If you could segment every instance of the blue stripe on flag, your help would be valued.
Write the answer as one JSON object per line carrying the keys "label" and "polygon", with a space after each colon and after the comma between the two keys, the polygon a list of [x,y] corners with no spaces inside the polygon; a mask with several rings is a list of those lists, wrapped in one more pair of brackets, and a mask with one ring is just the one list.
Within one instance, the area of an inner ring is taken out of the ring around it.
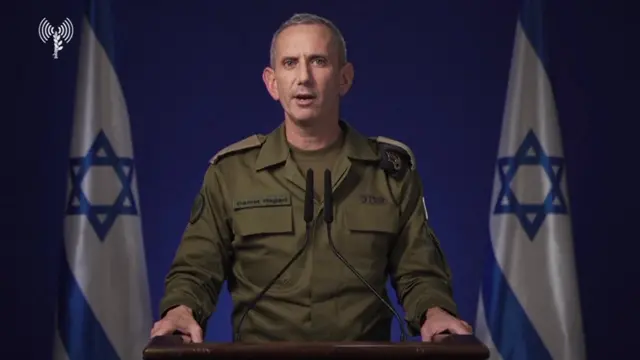
{"label": "blue stripe on flag", "polygon": [[110,0],[85,0],[85,15],[97,39],[104,49],[111,64],[114,69],[117,69],[115,59],[115,43],[113,25],[113,18],[111,8]]}
{"label": "blue stripe on flag", "polygon": [[552,360],[551,355],[541,340],[526,313],[516,297],[496,260],[494,252],[490,251],[490,256],[486,271],[484,275],[482,292],[486,323],[490,331],[493,343],[505,360],[514,359],[523,360],[527,359],[538,360]]}
{"label": "blue stripe on flag", "polygon": [[531,44],[539,59],[544,69],[549,73],[548,69],[549,61],[545,41],[543,21],[544,16],[543,12],[544,10],[545,0],[521,0],[520,5],[520,12],[519,19],[525,35]]}
{"label": "blue stripe on flag", "polygon": [[100,323],[96,318],[89,304],[70,269],[66,254],[63,250],[61,273],[62,286],[59,291],[58,308],[58,329],[62,343],[70,360],[118,360],[119,358]]}

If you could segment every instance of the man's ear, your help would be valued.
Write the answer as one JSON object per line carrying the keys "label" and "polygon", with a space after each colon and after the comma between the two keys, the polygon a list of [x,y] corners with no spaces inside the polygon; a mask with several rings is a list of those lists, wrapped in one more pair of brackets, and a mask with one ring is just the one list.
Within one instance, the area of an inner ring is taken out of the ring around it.
{"label": "man's ear", "polygon": [[354,68],[351,63],[347,63],[340,69],[340,95],[343,96],[349,91],[353,83],[354,75]]}
{"label": "man's ear", "polygon": [[275,71],[270,67],[266,67],[263,71],[262,77],[266,88],[271,96],[275,101],[279,100],[279,95],[276,83],[275,75]]}

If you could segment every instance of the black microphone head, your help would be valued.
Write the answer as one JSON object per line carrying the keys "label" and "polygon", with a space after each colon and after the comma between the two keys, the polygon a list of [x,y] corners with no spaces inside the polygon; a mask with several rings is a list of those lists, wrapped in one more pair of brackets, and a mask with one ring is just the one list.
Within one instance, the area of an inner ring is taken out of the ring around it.
{"label": "black microphone head", "polygon": [[314,215],[314,178],[312,169],[308,169],[306,175],[306,188],[304,208],[304,219],[306,223],[310,223],[313,219]]}
{"label": "black microphone head", "polygon": [[324,173],[324,214],[325,222],[330,223],[333,221],[333,211],[332,186],[331,171],[327,168]]}

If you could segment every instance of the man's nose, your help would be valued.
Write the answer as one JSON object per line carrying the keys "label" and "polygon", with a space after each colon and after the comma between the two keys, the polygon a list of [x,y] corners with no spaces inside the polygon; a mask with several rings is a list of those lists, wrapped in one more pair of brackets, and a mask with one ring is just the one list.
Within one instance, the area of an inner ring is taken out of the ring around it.
{"label": "man's nose", "polygon": [[308,63],[304,61],[299,62],[298,71],[298,75],[297,73],[298,78],[298,82],[302,84],[303,83],[307,83],[311,81],[310,67]]}

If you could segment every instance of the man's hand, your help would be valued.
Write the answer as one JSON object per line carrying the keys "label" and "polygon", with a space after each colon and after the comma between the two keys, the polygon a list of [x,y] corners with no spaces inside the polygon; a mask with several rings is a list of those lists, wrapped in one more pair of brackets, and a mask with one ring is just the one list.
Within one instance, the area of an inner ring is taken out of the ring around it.
{"label": "man's hand", "polygon": [[195,320],[191,309],[185,306],[181,305],[168,311],[163,318],[155,323],[151,331],[151,337],[171,334],[176,330],[182,333],[182,337],[185,342],[202,343],[202,330]]}
{"label": "man's hand", "polygon": [[458,319],[450,315],[450,314],[439,308],[432,308],[427,311],[426,319],[421,328],[422,341],[427,342],[431,342],[435,336],[443,332],[448,331],[454,334],[471,334],[472,330],[471,326],[467,322]]}

